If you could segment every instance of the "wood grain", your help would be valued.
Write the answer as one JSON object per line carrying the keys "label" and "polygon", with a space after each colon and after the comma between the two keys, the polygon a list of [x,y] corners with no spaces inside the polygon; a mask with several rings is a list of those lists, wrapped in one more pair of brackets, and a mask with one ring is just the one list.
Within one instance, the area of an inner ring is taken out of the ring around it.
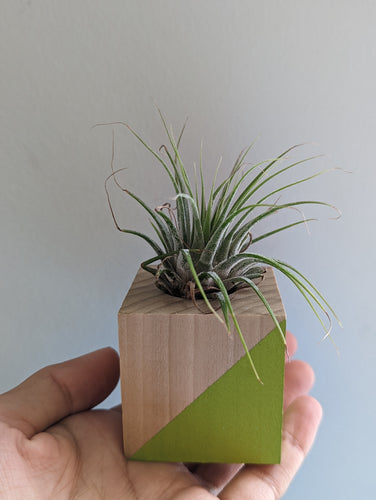
{"label": "wood grain", "polygon": [[[132,455],[244,355],[244,349],[236,332],[229,335],[213,314],[202,314],[191,301],[167,295],[155,287],[153,276],[143,270],[139,270],[119,312],[118,318],[123,414],[124,447],[126,456]],[[251,290],[242,290],[232,295],[232,303],[249,350],[255,346],[275,327],[265,307]],[[273,270],[269,268],[260,286],[279,322],[285,320],[285,313],[278,290]]]}

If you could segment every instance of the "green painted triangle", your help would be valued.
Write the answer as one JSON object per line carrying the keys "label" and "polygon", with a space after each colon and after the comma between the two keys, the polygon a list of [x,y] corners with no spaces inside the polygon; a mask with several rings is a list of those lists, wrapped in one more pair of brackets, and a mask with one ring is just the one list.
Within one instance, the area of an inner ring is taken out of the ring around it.
{"label": "green painted triangle", "polygon": [[[251,370],[246,355],[232,367],[135,453],[130,459],[134,460],[180,462],[264,463],[279,463],[280,457],[284,377],[284,367],[285,349],[277,329],[274,329],[250,351],[263,383],[259,384]],[[285,330],[285,321],[280,326]]]}

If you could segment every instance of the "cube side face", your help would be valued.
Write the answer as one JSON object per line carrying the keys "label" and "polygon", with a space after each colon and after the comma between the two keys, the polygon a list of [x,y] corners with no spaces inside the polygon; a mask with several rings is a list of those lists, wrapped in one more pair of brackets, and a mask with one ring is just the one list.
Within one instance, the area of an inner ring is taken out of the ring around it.
{"label": "cube side face", "polygon": [[249,362],[246,356],[242,358],[222,376],[130,457],[134,460],[177,462],[274,464],[280,462],[284,371],[284,350],[280,348],[280,333],[275,329],[253,348],[251,353],[256,363],[260,368],[263,385],[258,382],[250,371]]}
{"label": "cube side face", "polygon": [[[264,385],[257,382],[236,332],[230,336],[213,315],[205,315],[196,310],[184,313],[179,302],[177,314],[167,313],[160,306],[156,310],[147,306],[147,312],[142,311],[143,300],[140,296],[138,313],[132,308],[129,314],[122,308],[119,314],[119,338],[121,365],[121,382],[123,409],[124,450],[127,457],[138,460],[171,461],[278,463],[280,454],[285,349],[280,334],[268,314],[257,314],[241,311],[237,315],[244,336]],[[278,317],[281,327],[285,328],[285,318]]]}

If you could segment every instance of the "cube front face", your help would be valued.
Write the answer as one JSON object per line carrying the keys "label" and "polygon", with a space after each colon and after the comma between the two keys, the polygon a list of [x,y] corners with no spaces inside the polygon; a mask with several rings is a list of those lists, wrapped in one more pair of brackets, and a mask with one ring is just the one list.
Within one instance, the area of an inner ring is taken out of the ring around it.
{"label": "cube front face", "polygon": [[[198,462],[278,463],[280,457],[285,349],[279,333],[265,308],[251,292],[242,290],[233,296],[232,303],[248,347],[262,380],[263,386],[255,378],[236,331],[229,336],[225,329],[213,315],[200,313],[190,301],[168,296],[154,287],[152,276],[140,270],[119,312],[119,335],[123,413],[124,449],[127,457],[136,460]],[[285,316],[273,273],[269,270],[261,287],[284,330]]]}

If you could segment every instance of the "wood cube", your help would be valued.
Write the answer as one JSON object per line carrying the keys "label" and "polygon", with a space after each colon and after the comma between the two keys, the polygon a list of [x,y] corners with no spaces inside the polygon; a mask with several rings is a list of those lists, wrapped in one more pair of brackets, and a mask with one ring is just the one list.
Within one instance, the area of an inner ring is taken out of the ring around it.
{"label": "wood cube", "polygon": [[[285,348],[280,334],[264,305],[252,290],[243,289],[231,295],[232,304],[250,353],[262,381],[257,381],[236,330],[230,334],[214,315],[201,313],[191,300],[170,296],[157,289],[152,275],[140,268],[118,314],[124,449],[126,457],[133,460],[187,462],[258,463],[276,463],[280,462]],[[272,308],[283,331],[286,318],[273,270],[269,267],[259,287]]]}

